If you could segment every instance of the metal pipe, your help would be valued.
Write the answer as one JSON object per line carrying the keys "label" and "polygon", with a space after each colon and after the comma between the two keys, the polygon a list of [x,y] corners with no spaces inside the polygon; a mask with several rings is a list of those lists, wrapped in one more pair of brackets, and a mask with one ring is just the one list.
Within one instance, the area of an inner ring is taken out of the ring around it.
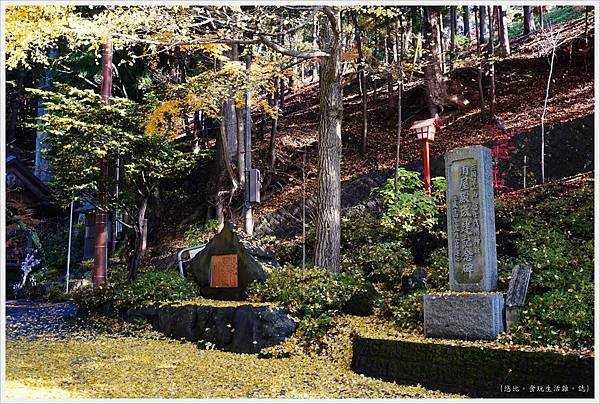
{"label": "metal pipe", "polygon": [[[184,274],[183,263],[186,262],[191,261],[195,255],[201,251],[206,247],[206,243],[200,245],[187,248],[180,250],[177,255],[178,261],[178,265],[180,274],[183,278],[185,276]],[[193,250],[197,250],[193,257],[190,252],[190,257],[188,260],[184,261],[182,258],[182,254],[185,252],[191,251]]]}
{"label": "metal pipe", "polygon": [[69,225],[68,246],[67,258],[66,273],[66,292],[68,295],[69,291],[69,287],[70,267],[71,252],[72,238],[72,227],[73,217],[74,201],[73,199],[71,200],[70,209]]}

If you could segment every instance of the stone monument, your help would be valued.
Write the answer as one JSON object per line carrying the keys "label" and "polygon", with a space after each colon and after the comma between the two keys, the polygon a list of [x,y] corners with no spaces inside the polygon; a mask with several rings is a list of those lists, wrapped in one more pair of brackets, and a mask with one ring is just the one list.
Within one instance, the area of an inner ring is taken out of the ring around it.
{"label": "stone monument", "polygon": [[498,334],[504,331],[504,298],[502,294],[495,292],[497,287],[497,270],[494,201],[492,173],[492,158],[490,149],[479,145],[451,150],[445,157],[447,188],[447,207],[450,293],[424,295],[424,323],[425,335],[429,337],[471,339],[495,339]]}
{"label": "stone monument", "polygon": [[273,253],[255,244],[247,237],[231,224],[226,223],[221,231],[207,243],[206,247],[191,260],[190,271],[195,281],[198,285],[202,296],[210,299],[229,300],[245,300],[247,296],[246,290],[253,281],[265,282],[267,276],[265,265],[277,268],[278,264]]}

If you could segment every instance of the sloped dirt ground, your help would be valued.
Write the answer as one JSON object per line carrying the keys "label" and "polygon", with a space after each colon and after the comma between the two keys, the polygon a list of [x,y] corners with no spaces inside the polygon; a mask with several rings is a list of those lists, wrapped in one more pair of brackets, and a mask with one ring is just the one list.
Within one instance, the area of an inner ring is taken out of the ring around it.
{"label": "sloped dirt ground", "polygon": [[[449,94],[463,94],[470,102],[471,108],[466,111],[446,110],[442,116],[442,128],[431,148],[432,155],[443,154],[452,148],[483,143],[508,133],[517,134],[540,126],[550,66],[551,49],[548,44],[549,32],[534,33],[514,39],[511,56],[496,63],[496,114],[505,130],[490,130],[490,123],[481,119],[476,67],[458,67],[449,74]],[[298,149],[306,146],[308,153],[306,169],[308,194],[316,193],[316,145],[318,126],[318,86],[314,83],[297,91],[287,101],[279,124],[276,171],[271,189],[264,192],[265,196],[257,211],[259,216],[287,205],[302,197],[301,158]],[[553,33],[559,44],[555,58],[545,121],[545,125],[577,118],[594,113],[593,45],[594,37],[593,24],[589,25],[587,46],[584,39],[584,19],[554,27]],[[376,97],[370,89],[368,103],[368,153],[361,157],[358,148],[362,122],[360,98],[354,85],[345,88],[344,115],[342,129],[343,135],[342,182],[377,169],[393,168],[395,159],[397,114],[388,108],[387,93],[383,85],[379,89]],[[409,129],[415,120],[428,118],[424,109],[419,110],[422,101],[422,80],[406,83],[403,98],[403,120],[400,151],[400,165],[420,158],[421,147]],[[268,132],[256,155],[259,165],[268,148]],[[484,93],[489,91],[489,77],[483,77]],[[474,64],[474,60],[464,62]]]}

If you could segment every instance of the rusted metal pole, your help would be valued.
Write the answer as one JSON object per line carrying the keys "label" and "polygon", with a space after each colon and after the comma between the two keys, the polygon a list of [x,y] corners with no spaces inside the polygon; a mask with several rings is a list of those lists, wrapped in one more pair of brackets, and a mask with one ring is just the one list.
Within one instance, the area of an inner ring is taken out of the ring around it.
{"label": "rusted metal pole", "polygon": [[424,180],[425,190],[427,194],[431,194],[431,179],[430,170],[429,147],[429,139],[422,139],[423,147],[423,153],[424,175]]}
{"label": "rusted metal pole", "polygon": [[[100,162],[101,179],[98,191],[98,200],[95,218],[95,249],[93,273],[93,285],[98,286],[102,284],[106,281],[107,267],[108,237],[107,220],[108,214],[103,207],[106,201],[106,188],[104,181],[108,176],[108,162],[105,156]],[[102,78],[101,93],[106,105],[110,104],[111,91],[112,87],[112,70],[113,48],[111,34],[107,30],[102,57]]]}

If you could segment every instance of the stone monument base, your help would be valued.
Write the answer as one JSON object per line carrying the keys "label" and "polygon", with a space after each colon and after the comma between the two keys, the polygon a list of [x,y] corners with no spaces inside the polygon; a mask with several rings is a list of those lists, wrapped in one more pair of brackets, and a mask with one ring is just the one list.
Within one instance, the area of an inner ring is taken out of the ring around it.
{"label": "stone monument base", "polygon": [[431,337],[455,339],[477,340],[481,339],[492,340],[496,338],[498,334],[504,331],[504,296],[499,293],[450,293],[448,294],[430,294],[424,296],[424,329],[426,337]]}

